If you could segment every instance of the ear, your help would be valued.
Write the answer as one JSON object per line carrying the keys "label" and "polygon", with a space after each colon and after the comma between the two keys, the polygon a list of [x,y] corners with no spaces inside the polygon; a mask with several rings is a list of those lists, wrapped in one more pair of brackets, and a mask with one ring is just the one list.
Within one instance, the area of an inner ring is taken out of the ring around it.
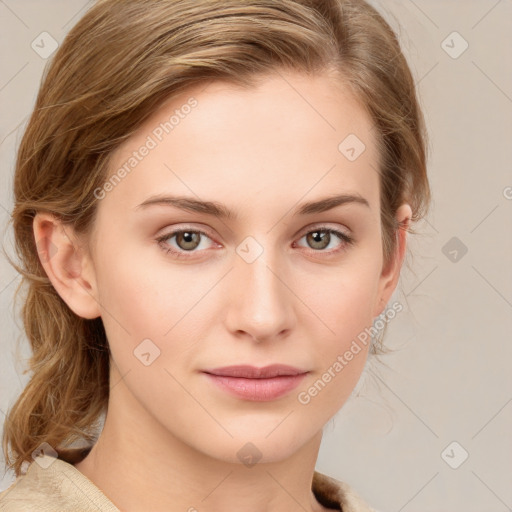
{"label": "ear", "polygon": [[406,253],[407,231],[412,215],[412,211],[409,205],[405,203],[398,208],[395,217],[399,224],[396,234],[396,242],[395,251],[388,264],[384,266],[379,280],[378,297],[374,313],[375,318],[383,312],[395,289],[399,279],[401,267]]}
{"label": "ear", "polygon": [[80,242],[80,238],[74,233],[73,229],[51,214],[39,212],[35,216],[33,222],[33,230],[40,261],[47,275],[56,291],[74,313],[83,318],[94,319],[101,315],[100,305],[97,299],[97,291],[94,270],[89,254]]}

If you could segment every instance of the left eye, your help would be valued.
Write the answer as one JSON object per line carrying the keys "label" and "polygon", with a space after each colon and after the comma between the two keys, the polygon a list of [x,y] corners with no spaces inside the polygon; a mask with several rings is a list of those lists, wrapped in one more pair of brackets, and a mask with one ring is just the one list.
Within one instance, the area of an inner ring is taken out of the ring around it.
{"label": "left eye", "polygon": [[[209,235],[205,232],[200,230],[193,230],[184,229],[174,231],[157,238],[164,251],[172,254],[179,258],[184,258],[188,257],[187,253],[194,253],[200,246],[203,238],[211,239]],[[348,245],[353,244],[353,239],[345,233],[334,229],[321,227],[308,232],[299,239],[301,240],[305,238],[311,249],[315,252],[325,252],[329,254],[336,253],[344,248]],[[333,235],[341,241],[340,247],[330,251],[326,251],[333,240]],[[175,238],[175,247],[167,242]]]}
{"label": "left eye", "polygon": [[342,241],[342,247],[342,248],[327,252],[333,253],[343,249],[343,246],[348,245],[353,243],[353,239],[348,235],[340,231],[331,228],[321,227],[307,233],[301,238],[306,238],[308,244],[317,252],[322,252],[327,249],[333,239],[333,235]]}

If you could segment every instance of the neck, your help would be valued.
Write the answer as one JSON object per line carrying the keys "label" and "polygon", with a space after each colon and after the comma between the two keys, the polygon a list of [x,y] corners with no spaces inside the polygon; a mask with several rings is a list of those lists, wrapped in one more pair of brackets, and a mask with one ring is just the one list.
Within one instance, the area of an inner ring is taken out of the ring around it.
{"label": "neck", "polygon": [[[172,512],[195,512],[206,508],[212,512],[231,510],[243,510],[247,512],[276,512],[284,510],[302,512],[319,512],[328,510],[317,501],[311,489],[314,471],[322,436],[322,430],[285,460],[265,462],[268,458],[254,464],[248,463],[224,461],[199,451],[182,441],[154,419],[131,394],[121,379],[111,394],[104,426],[98,440],[86,457],[74,466],[90,479],[120,510],[128,512],[138,510],[166,510]],[[246,441],[240,441],[240,449],[245,445]],[[250,454],[252,448],[246,447]]]}

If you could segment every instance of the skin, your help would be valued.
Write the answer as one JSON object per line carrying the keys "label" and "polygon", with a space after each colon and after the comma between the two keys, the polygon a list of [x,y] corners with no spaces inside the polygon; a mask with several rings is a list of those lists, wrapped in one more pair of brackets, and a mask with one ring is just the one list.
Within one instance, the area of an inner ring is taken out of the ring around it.
{"label": "skin", "polygon": [[[35,238],[57,246],[55,255],[42,263],[57,292],[75,313],[85,318],[102,317],[112,354],[110,402],[104,429],[89,455],[76,466],[122,510],[243,510],[247,512],[326,511],[310,490],[324,425],[338,412],[354,388],[364,367],[369,347],[364,348],[307,404],[301,404],[296,395],[310,387],[349,347],[352,341],[383,311],[396,286],[406,247],[406,230],[399,230],[397,250],[389,264],[383,265],[377,153],[372,122],[343,85],[327,75],[308,76],[285,72],[264,78],[255,88],[242,88],[220,81],[190,88],[165,104],[113,155],[112,174],[145,142],[152,131],[192,96],[199,103],[98,205],[98,215],[90,238],[81,237],[46,213],[38,213],[34,221]],[[275,401],[255,402],[236,398],[213,386],[200,369],[247,363],[260,367],[281,362],[310,371],[298,388]],[[221,219],[164,205],[135,209],[139,204],[155,194],[183,195],[222,203],[237,214],[237,219]],[[370,204],[348,203],[326,212],[300,216],[292,214],[298,205],[341,193],[358,194]],[[192,252],[175,236],[160,244],[155,238],[178,228],[207,230],[208,234]],[[336,228],[354,238],[350,246],[333,234],[323,250],[308,234],[320,227]],[[337,147],[351,132],[364,142],[366,149],[355,161],[349,161]],[[148,337],[160,349],[160,355],[147,367],[133,354],[137,346]],[[247,237],[253,237],[264,251],[250,264],[235,252]],[[237,453],[248,441],[257,446],[262,458],[251,468],[240,462]],[[410,206],[404,203],[395,216],[407,224],[411,216]],[[163,250],[166,244],[188,257],[181,260]]]}

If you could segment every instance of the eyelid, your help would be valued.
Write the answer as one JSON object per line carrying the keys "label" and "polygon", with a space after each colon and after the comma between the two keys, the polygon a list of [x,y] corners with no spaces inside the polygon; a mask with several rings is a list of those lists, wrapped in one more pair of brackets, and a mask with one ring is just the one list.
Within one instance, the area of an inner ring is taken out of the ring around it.
{"label": "eyelid", "polygon": [[178,224],[177,227],[171,227],[161,235],[158,236],[157,239],[167,238],[177,234],[178,233],[186,231],[201,233],[214,241],[214,237],[210,229],[200,226],[201,227],[191,225],[183,224]]}
{"label": "eyelid", "polygon": [[[205,236],[211,240],[214,244],[218,244],[215,239],[207,229],[184,225],[180,225],[179,227],[170,229],[169,231],[165,232],[161,235],[157,236],[156,239],[159,242],[164,242],[172,238],[179,233],[184,232],[190,231],[188,232],[198,233]],[[179,252],[185,252],[184,250]]]}
{"label": "eyelid", "polygon": [[[299,236],[301,237],[313,231],[318,231],[322,230],[329,231],[337,231],[343,233],[346,237],[351,237],[351,232],[347,227],[338,225],[330,226],[329,223],[323,222],[318,223],[314,224],[308,226],[302,230],[299,231]],[[346,231],[345,233],[344,228]]]}
{"label": "eyelid", "polygon": [[[215,238],[207,228],[193,226],[184,224],[176,228],[171,228],[170,231],[158,236],[157,239],[164,239],[169,238],[180,232],[187,231],[197,232],[202,234],[214,241]],[[338,226],[332,227],[325,223],[320,222],[319,224],[314,224],[306,227],[299,231],[295,236],[300,238],[309,233],[316,230],[337,231],[341,231],[346,237],[351,237],[350,229],[348,233],[343,231],[343,229]]]}

